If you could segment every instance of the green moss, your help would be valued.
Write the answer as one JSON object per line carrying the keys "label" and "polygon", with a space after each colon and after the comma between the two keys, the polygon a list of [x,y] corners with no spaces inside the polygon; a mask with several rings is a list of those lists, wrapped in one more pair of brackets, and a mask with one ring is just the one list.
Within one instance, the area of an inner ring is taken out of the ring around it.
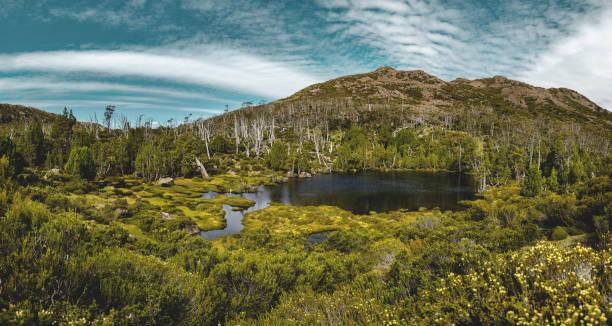
{"label": "green moss", "polygon": [[252,200],[246,199],[247,198],[237,197],[232,197],[221,195],[217,197],[220,200],[225,204],[236,207],[243,208],[247,208],[252,206],[256,203]]}

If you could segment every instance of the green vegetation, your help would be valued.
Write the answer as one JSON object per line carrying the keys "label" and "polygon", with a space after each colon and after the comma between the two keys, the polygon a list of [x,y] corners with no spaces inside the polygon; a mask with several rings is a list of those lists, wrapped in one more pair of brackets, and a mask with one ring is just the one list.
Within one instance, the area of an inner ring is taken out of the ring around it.
{"label": "green vegetation", "polygon": [[[243,232],[210,242],[186,232],[192,224],[204,229],[222,228],[222,203],[246,207],[253,204],[241,198],[221,196],[214,199],[199,199],[201,192],[229,187],[241,177],[219,174],[205,182],[179,178],[171,188],[151,185],[140,179],[112,179],[82,195],[59,176],[2,196],[0,227],[2,293],[0,319],[2,324],[70,322],[121,324],[163,323],[180,324],[334,324],[340,322],[363,324],[496,324],[524,322],[550,325],[555,319],[573,324],[588,317],[595,324],[604,324],[612,317],[607,299],[611,294],[610,242],[601,240],[593,230],[600,219],[589,220],[589,213],[610,205],[612,182],[608,176],[572,186],[570,200],[549,191],[525,198],[517,184],[489,188],[481,199],[468,203],[467,211],[403,211],[358,215],[330,206],[302,207],[275,205],[246,215]],[[543,239],[559,240],[559,228],[547,232],[546,225],[564,220],[574,229],[588,232],[549,243]],[[321,245],[307,242],[309,233],[333,230]],[[266,181],[263,177],[243,180],[252,185]]]}
{"label": "green vegetation", "polygon": [[84,147],[76,147],[71,150],[69,158],[65,166],[66,173],[86,179],[91,180],[95,177],[96,173],[96,168],[91,153],[87,147],[83,146]]}
{"label": "green vegetation", "polygon": [[272,145],[270,151],[266,157],[266,165],[271,168],[275,170],[281,170],[285,169],[288,158],[284,144],[280,141],[275,141]]}
{"label": "green vegetation", "polygon": [[[603,122],[594,121],[588,105],[576,102],[567,110],[565,100],[543,101],[533,97],[521,109],[495,85],[511,82],[497,78],[477,81],[481,88],[462,80],[439,86],[440,81],[421,72],[402,72],[413,84],[385,84],[385,69],[368,76],[349,76],[342,85],[318,84],[283,101],[231,112],[218,117],[152,128],[150,123],[112,125],[115,107],[105,109],[105,125],[77,122],[67,108],[61,116],[42,115],[39,122],[20,122],[13,113],[0,127],[0,325],[212,325],[223,324],[236,325],[484,325],[607,325],[612,318],[612,162],[608,145],[610,129],[602,112]],[[198,232],[225,227],[223,203],[242,209],[254,204],[243,198],[220,195],[213,199],[200,198],[208,191],[239,193],[284,181],[291,176],[308,177],[309,173],[395,169],[447,170],[470,174],[478,181],[480,196],[459,211],[405,210],[359,215],[331,206],[294,207],[277,204],[244,215],[244,231],[207,242]],[[356,91],[362,77],[376,81],[376,87],[364,87],[353,102],[345,99]],[[324,232],[328,239],[319,243],[308,242],[309,234]],[[433,98],[442,103],[433,110],[409,106],[425,104]],[[406,97],[376,98],[387,90],[396,90]],[[161,187],[156,180],[171,176],[174,182]],[[551,113],[546,117],[537,114],[538,109]],[[567,97],[566,91],[558,90],[552,93]],[[435,94],[428,85],[438,85]]]}
{"label": "green vegetation", "polygon": [[553,230],[551,234],[550,239],[554,241],[557,241],[566,239],[569,235],[567,232],[564,228],[560,226],[556,226]]}

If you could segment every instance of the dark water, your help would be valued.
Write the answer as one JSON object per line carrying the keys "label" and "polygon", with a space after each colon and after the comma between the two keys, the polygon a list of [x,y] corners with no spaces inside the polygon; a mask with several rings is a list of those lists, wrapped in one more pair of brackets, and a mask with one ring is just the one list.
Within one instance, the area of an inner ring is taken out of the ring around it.
{"label": "dark water", "polygon": [[460,209],[459,201],[474,198],[474,188],[471,178],[464,175],[445,173],[408,172],[369,172],[355,175],[343,174],[318,175],[310,179],[302,180],[294,180],[276,187],[266,187],[265,191],[269,193],[269,200],[295,206],[322,205],[337,206],[357,214],[366,214],[371,211],[382,212],[403,209],[416,210],[420,207],[433,208],[438,206],[441,210]]}
{"label": "dark water", "polygon": [[[227,224],[225,229],[200,232],[203,237],[211,240],[221,236],[240,232],[243,228],[242,221],[244,214],[267,207],[272,201],[294,206],[325,205],[337,206],[357,214],[367,214],[371,211],[383,212],[401,209],[415,210],[421,207],[431,208],[438,207],[442,210],[451,210],[462,209],[457,201],[473,199],[475,191],[471,178],[464,175],[444,173],[408,172],[369,172],[358,174],[341,174],[317,175],[309,179],[295,179],[277,186],[261,186],[256,193],[225,194],[229,196],[239,196],[255,201],[255,205],[243,211],[234,211],[230,205],[223,205]],[[219,193],[209,192],[204,194],[201,198],[215,198]]]}
{"label": "dark water", "polygon": [[307,239],[312,244],[320,244],[326,240],[327,240],[329,236],[334,232],[332,231],[326,231],[324,232],[318,232],[310,234]]}
{"label": "dark water", "polygon": [[[266,187],[260,187],[256,193],[243,193],[239,194],[225,193],[225,195],[232,197],[243,197],[252,200],[256,203],[247,209],[241,210],[233,210],[231,205],[223,204],[223,210],[225,211],[226,227],[222,229],[207,231],[201,231],[200,233],[202,237],[208,240],[213,240],[221,236],[238,233],[243,229],[242,220],[245,214],[250,212],[268,207],[270,204],[269,196],[267,196]],[[204,194],[201,198],[208,199],[215,198],[219,193],[210,191]]]}

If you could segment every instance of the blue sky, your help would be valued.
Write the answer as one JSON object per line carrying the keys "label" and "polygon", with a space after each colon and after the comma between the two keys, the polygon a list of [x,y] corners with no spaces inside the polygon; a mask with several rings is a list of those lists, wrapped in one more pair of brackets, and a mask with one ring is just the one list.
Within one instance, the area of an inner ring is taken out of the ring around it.
{"label": "blue sky", "polygon": [[243,102],[271,101],[288,96],[306,86],[342,75],[366,72],[387,64],[398,69],[420,69],[446,80],[502,75],[544,87],[568,87],[579,91],[607,109],[612,109],[612,1],[601,0],[497,1],[346,0],[278,1],[138,0],[58,1],[0,0],[0,102],[29,105],[57,113],[66,105],[81,120],[89,120],[96,114],[99,119],[106,104],[116,105],[117,111],[133,120],[141,114],[164,125],[168,119],[182,120],[188,113],[193,118],[221,113],[226,104],[233,110]]}

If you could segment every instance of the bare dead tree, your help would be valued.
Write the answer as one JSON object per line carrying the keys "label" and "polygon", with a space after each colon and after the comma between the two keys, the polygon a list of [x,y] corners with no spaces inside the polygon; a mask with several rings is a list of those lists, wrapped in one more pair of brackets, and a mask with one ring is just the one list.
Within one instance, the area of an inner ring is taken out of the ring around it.
{"label": "bare dead tree", "polygon": [[240,142],[239,126],[237,117],[234,114],[234,133],[236,150],[236,154],[238,154]]}
{"label": "bare dead tree", "polygon": [[129,120],[124,114],[121,114],[119,118],[122,132],[126,138],[129,136],[130,125]]}
{"label": "bare dead tree", "polygon": [[195,161],[200,170],[202,177],[202,178],[207,179],[209,178],[209,176],[204,166],[198,158],[199,157],[195,156]]}

